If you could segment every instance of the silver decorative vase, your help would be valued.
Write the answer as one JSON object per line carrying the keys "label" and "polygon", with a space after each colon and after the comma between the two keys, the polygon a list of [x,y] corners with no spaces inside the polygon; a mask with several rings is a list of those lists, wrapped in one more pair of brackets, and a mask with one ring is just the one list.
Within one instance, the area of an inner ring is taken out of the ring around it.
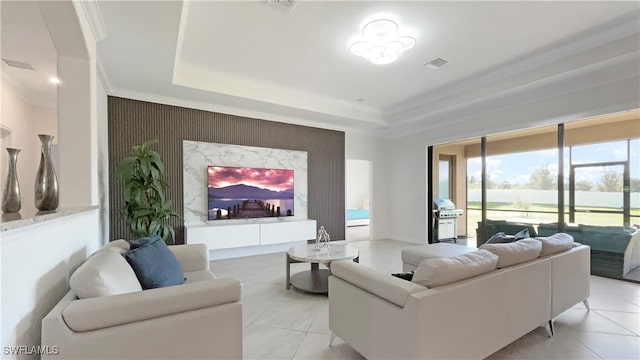
{"label": "silver decorative vase", "polygon": [[21,208],[21,198],[16,166],[18,155],[21,150],[16,148],[6,148],[9,155],[9,165],[7,177],[4,190],[3,189],[2,212],[5,213],[18,213]]}
{"label": "silver decorative vase", "polygon": [[51,211],[56,209],[59,204],[59,192],[57,179],[51,157],[51,143],[53,139],[53,136],[40,134],[38,136],[41,142],[41,157],[35,181],[35,205],[38,210],[43,211]]}
{"label": "silver decorative vase", "polygon": [[315,250],[318,251],[325,247],[329,248],[328,247],[329,241],[330,241],[330,237],[328,233],[325,229],[322,225],[318,233],[316,240]]}

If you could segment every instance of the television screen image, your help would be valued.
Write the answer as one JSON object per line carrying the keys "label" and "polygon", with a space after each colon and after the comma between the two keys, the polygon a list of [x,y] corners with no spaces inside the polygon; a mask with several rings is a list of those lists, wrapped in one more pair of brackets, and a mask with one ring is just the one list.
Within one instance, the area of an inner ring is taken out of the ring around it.
{"label": "television screen image", "polygon": [[294,216],[294,170],[217,166],[208,166],[208,220],[233,219],[254,218],[288,216]]}

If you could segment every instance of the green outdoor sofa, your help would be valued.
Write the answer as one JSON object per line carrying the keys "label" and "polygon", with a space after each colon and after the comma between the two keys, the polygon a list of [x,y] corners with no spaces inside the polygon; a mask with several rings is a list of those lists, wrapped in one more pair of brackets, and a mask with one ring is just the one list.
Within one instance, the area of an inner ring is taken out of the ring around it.
{"label": "green outdoor sofa", "polygon": [[[575,241],[591,247],[591,274],[616,279],[622,279],[629,272],[640,266],[640,231],[638,225],[627,229],[621,226],[568,225],[563,231],[573,236]],[[534,225],[500,220],[487,220],[485,232],[483,231],[482,222],[478,222],[477,235],[477,246],[484,244],[491,236],[499,232],[503,232],[508,235],[513,235],[525,228],[528,229],[530,237],[543,236],[549,236],[557,233],[557,223],[539,224],[535,230]]]}
{"label": "green outdoor sofa", "polygon": [[[566,226],[564,232],[573,236],[575,241],[587,245],[591,247],[591,274],[610,278],[621,279],[629,272],[640,265],[640,231],[635,227],[626,229],[620,226],[604,226],[584,225]],[[538,228],[538,236],[548,236],[557,233],[557,223],[550,224],[540,224]]]}

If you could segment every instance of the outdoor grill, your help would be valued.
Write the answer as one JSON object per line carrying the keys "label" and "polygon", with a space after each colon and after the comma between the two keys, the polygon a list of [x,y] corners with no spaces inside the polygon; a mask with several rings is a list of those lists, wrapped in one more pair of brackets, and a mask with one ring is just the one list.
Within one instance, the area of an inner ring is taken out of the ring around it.
{"label": "outdoor grill", "polygon": [[449,199],[437,199],[433,201],[435,206],[434,213],[435,217],[434,230],[436,236],[433,239],[438,241],[436,242],[449,241],[457,242],[457,219],[464,214],[463,209],[457,209],[454,203]]}

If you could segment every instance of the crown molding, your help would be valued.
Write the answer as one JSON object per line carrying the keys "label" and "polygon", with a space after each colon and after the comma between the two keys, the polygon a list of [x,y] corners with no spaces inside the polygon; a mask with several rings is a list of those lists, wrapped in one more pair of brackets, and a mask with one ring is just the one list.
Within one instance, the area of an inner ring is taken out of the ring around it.
{"label": "crown molding", "polygon": [[319,121],[314,121],[302,118],[241,108],[222,105],[176,97],[155,94],[141,91],[124,89],[115,87],[110,87],[108,94],[112,96],[125,98],[142,101],[201,110],[231,115],[258,119],[291,124],[345,132],[353,129],[347,126],[342,126]]}
{"label": "crown molding", "polygon": [[99,56],[97,54],[96,59],[96,68],[99,80],[100,80],[107,94],[111,94],[112,85],[108,77],[104,66]]}
{"label": "crown molding", "polygon": [[99,5],[98,1],[92,0],[88,1],[81,1],[81,5],[87,18],[92,32],[93,32],[96,42],[103,40],[108,37],[108,32],[106,27],[104,21]]}

